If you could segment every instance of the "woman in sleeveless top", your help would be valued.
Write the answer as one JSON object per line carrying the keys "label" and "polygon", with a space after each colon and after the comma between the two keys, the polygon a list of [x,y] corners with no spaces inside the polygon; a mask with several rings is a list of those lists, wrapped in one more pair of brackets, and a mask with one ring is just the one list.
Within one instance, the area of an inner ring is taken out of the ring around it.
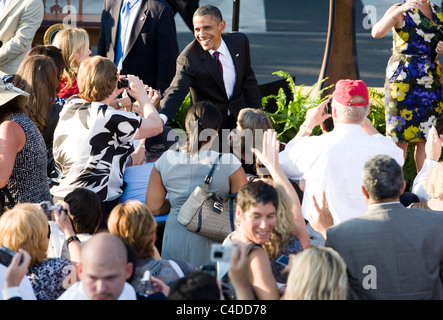
{"label": "woman in sleeveless top", "polygon": [[409,143],[416,143],[415,155],[417,172],[421,170],[425,157],[424,147],[428,131],[435,123],[437,117],[443,115],[441,66],[437,58],[438,54],[443,52],[443,14],[441,8],[424,0],[407,0],[390,8],[379,22],[372,29],[373,38],[383,38],[392,28],[393,34],[393,52],[386,69],[385,92],[386,132],[405,152]]}
{"label": "woman in sleeveless top", "polygon": [[28,94],[10,84],[0,86],[0,172],[0,189],[6,186],[12,196],[14,204],[7,199],[5,205],[10,208],[16,203],[23,202],[38,203],[44,201],[48,201],[52,202],[47,177],[47,159],[45,142],[37,127],[28,116],[24,113],[26,104],[28,103]]}

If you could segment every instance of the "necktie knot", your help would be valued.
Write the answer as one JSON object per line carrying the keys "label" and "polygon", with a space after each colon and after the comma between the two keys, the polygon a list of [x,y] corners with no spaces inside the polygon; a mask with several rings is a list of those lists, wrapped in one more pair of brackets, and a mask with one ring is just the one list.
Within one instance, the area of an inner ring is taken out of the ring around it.
{"label": "necktie knot", "polygon": [[214,58],[217,63],[221,73],[223,76],[223,67],[221,62],[219,58],[220,52],[216,51],[213,54]]}

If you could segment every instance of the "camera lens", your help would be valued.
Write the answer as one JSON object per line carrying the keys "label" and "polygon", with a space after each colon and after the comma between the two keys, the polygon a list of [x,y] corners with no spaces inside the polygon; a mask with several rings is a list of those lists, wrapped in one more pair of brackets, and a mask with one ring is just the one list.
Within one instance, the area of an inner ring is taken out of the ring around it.
{"label": "camera lens", "polygon": [[214,257],[217,258],[222,258],[223,256],[223,252],[219,251],[215,251],[217,252],[214,252]]}

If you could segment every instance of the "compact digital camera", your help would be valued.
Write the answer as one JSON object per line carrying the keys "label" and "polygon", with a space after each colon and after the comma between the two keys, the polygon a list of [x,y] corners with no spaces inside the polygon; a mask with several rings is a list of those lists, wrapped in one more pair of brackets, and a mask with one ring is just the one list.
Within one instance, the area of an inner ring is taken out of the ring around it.
{"label": "compact digital camera", "polygon": [[215,243],[217,244],[212,244],[211,249],[210,257],[211,261],[215,263],[220,262],[225,262],[229,263],[231,258],[231,254],[232,248],[231,246],[224,246],[221,244]]}

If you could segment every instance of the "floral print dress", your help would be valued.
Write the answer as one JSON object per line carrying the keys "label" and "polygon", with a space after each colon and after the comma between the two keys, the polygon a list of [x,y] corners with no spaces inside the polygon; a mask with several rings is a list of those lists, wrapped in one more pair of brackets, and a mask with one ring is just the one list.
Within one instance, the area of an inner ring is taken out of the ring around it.
{"label": "floral print dress", "polygon": [[390,59],[386,70],[385,93],[386,133],[393,138],[394,142],[416,142],[425,141],[428,130],[434,125],[437,117],[441,116],[443,111],[441,65],[436,58],[437,54],[435,50],[438,42],[443,40],[443,16],[441,8],[435,5],[431,4],[433,12],[433,21],[429,20],[420,10],[412,10],[404,13],[404,22],[401,28],[393,30],[393,53]]}

